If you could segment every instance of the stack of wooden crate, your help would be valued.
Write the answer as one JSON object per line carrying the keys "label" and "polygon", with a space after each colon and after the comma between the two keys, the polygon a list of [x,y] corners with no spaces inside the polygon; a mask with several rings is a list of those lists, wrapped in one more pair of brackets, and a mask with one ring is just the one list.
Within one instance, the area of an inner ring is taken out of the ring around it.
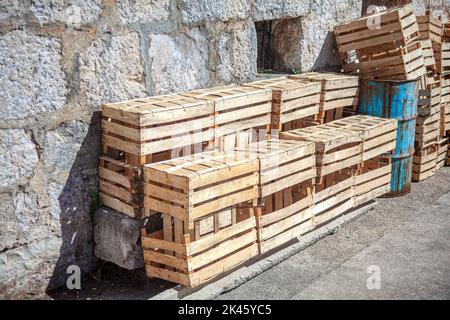
{"label": "stack of wooden crate", "polygon": [[261,254],[287,242],[313,229],[314,225],[312,206],[313,186],[316,175],[315,162],[315,146],[313,142],[297,141],[289,141],[273,139],[247,145],[247,146],[234,149],[239,154],[258,159],[260,168],[259,183],[259,195],[260,201],[259,206],[255,211],[258,235],[259,250]]}
{"label": "stack of wooden crate", "polygon": [[102,111],[102,132],[103,154],[100,159],[99,177],[100,181],[100,195],[103,204],[125,214],[138,219],[143,216],[142,199],[142,165],[202,151],[207,143],[214,139],[214,104],[179,95],[169,95],[132,100],[118,103],[104,104]]}
{"label": "stack of wooden crate", "polygon": [[318,116],[318,123],[320,124],[327,123],[334,120],[341,119],[344,115],[351,115],[355,114],[358,105],[359,85],[359,80],[358,76],[354,76],[334,73],[323,73],[311,72],[309,73],[288,76],[291,79],[320,83],[321,87],[320,102],[320,108]]}
{"label": "stack of wooden crate", "polygon": [[276,79],[263,80],[245,84],[244,86],[272,90],[272,104],[271,127],[271,136],[276,137],[280,131],[290,130],[314,125],[319,112],[321,87],[319,83],[291,80],[286,77],[274,78]]}
{"label": "stack of wooden crate", "polygon": [[343,69],[344,73],[358,74],[365,78],[393,80],[413,80],[425,74],[425,68],[421,42],[419,36],[419,27],[411,6],[407,5],[365,16],[355,21],[335,27],[334,32],[336,37],[339,53],[343,62]]}
{"label": "stack of wooden crate", "polygon": [[423,16],[418,16],[417,19],[419,26],[425,60],[426,70],[426,74],[420,78],[420,84],[418,108],[418,116],[416,123],[415,137],[412,180],[415,181],[420,181],[434,175],[436,168],[438,142],[440,137],[441,107],[441,93],[445,93],[445,87],[440,86],[444,83],[441,81],[442,75],[439,71],[441,66],[440,59],[441,55],[436,51],[442,47],[442,24],[440,20],[436,19],[428,12]]}
{"label": "stack of wooden crate", "polygon": [[445,151],[446,149],[450,150],[450,146],[449,142],[450,138],[450,75],[448,72],[449,67],[448,66],[450,57],[448,47],[450,44],[450,22],[442,23],[442,39],[443,47],[436,49],[445,51],[440,56],[445,60],[441,62],[441,67],[445,69],[440,71],[444,73],[441,80],[441,95],[442,93],[440,111],[441,115],[440,126],[440,135],[441,139],[438,144],[438,153],[437,166],[438,170],[443,165],[450,165],[450,152],[447,153],[447,159],[442,160],[445,156]]}
{"label": "stack of wooden crate", "polygon": [[214,133],[213,146],[217,149],[222,151],[227,150],[233,150],[236,146],[243,145],[253,142],[267,139],[270,133],[272,104],[272,90],[264,87],[257,88],[246,86],[240,86],[233,85],[221,87],[197,90],[184,93],[182,95],[213,104]]}
{"label": "stack of wooden crate", "polygon": [[257,206],[259,175],[259,164],[258,159],[235,153],[207,152],[202,154],[189,156],[144,166],[144,205],[147,210],[163,213],[163,229],[152,233],[142,232],[142,243],[147,274],[150,277],[156,277],[191,287],[196,286],[257,255],[258,251],[256,225],[256,221],[252,210],[245,210]]}

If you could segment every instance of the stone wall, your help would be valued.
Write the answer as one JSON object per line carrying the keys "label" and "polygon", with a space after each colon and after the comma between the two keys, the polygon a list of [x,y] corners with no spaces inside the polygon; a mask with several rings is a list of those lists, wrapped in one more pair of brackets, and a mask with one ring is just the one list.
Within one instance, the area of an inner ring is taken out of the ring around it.
{"label": "stone wall", "polygon": [[0,298],[32,297],[65,283],[67,265],[76,264],[86,273],[95,269],[97,263],[93,253],[91,193],[97,193],[97,170],[100,142],[99,110],[102,103],[251,80],[255,77],[257,48],[254,21],[300,17],[295,46],[289,47],[287,58],[294,67],[302,70],[325,69],[337,65],[334,40],[328,30],[334,25],[360,16],[361,0],[88,0],[2,0],[0,4]]}

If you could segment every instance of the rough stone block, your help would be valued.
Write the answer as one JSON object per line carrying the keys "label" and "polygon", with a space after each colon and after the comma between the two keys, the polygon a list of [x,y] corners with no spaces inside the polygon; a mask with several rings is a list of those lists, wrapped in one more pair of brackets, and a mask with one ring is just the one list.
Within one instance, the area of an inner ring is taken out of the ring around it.
{"label": "rough stone block", "polygon": [[305,15],[309,12],[311,2],[320,2],[322,1],[305,0],[301,1],[295,0],[255,0],[253,15],[254,21],[268,20],[284,18],[295,17],[299,17]]}
{"label": "rough stone block", "polygon": [[102,0],[80,0],[76,1],[70,0],[33,0],[30,9],[33,14],[41,24],[60,22],[69,25],[67,26],[79,27],[82,25],[93,22],[99,18],[103,9]]}
{"label": "rough stone block", "polygon": [[56,236],[48,236],[47,238],[37,241],[0,253],[0,299],[11,298],[21,298],[27,295],[33,295],[42,294],[47,288],[49,279],[53,276],[55,266],[59,258],[62,239]]}
{"label": "rough stone block", "polygon": [[149,46],[148,51],[150,65],[153,95],[177,92],[186,91],[202,87],[208,83],[209,79],[208,60],[209,56],[208,41],[198,28],[193,28],[187,34],[181,33],[174,36],[163,34],[150,34],[148,37]]}
{"label": "rough stone block", "polygon": [[140,229],[143,222],[131,218],[107,207],[102,207],[96,211],[94,218],[94,229],[95,255],[99,258],[114,263],[123,268],[131,270],[144,267],[143,252],[140,243]]}
{"label": "rough stone block", "polygon": [[36,194],[29,192],[19,192],[16,194],[4,193],[0,193],[0,252],[9,248],[13,248],[46,237],[51,230],[43,224],[45,217],[37,202],[37,198]]}
{"label": "rough stone block", "polygon": [[46,132],[46,137],[44,145],[44,163],[51,173],[67,172],[68,173],[72,167],[75,159],[88,132],[89,124],[73,120],[62,124],[55,130]]}
{"label": "rough stone block", "polygon": [[146,92],[143,63],[141,56],[139,35],[135,31],[121,34],[108,33],[93,41],[93,42],[86,51],[80,54],[80,94],[82,98],[91,108],[100,109],[101,103],[108,102],[114,102],[147,96]]}
{"label": "rough stone block", "polygon": [[18,184],[26,182],[33,174],[33,171],[38,161],[38,156],[36,148],[29,134],[28,134],[22,129],[12,129],[8,130],[0,130],[0,190],[11,188]]}
{"label": "rough stone block", "polygon": [[232,23],[223,30],[220,29],[216,49],[217,58],[216,71],[216,75],[218,82],[230,83],[233,82],[243,82],[253,80],[257,71],[257,47],[256,32],[254,23]]}
{"label": "rough stone block", "polygon": [[179,6],[181,10],[183,23],[190,24],[211,21],[228,21],[234,19],[245,19],[249,16],[250,8],[249,1],[245,0],[179,0]]}
{"label": "rough stone block", "polygon": [[170,0],[119,0],[117,4],[120,15],[124,23],[136,23],[134,22],[146,23],[158,21],[164,21],[168,19],[170,15]]}
{"label": "rough stone block", "polygon": [[67,91],[65,77],[60,65],[61,53],[61,45],[56,38],[35,36],[25,31],[14,30],[8,33],[0,38],[0,121],[17,120],[35,116],[45,112],[51,112],[62,108],[66,100]]}

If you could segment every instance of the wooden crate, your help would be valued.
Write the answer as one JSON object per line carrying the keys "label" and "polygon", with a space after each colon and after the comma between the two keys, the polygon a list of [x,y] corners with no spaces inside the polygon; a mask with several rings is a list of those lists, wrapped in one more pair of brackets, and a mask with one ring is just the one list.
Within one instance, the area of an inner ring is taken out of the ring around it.
{"label": "wooden crate", "polygon": [[447,151],[449,148],[449,139],[447,138],[442,138],[438,143],[437,155],[436,164],[436,171],[445,165],[445,163]]}
{"label": "wooden crate", "polygon": [[271,128],[278,131],[295,129],[302,126],[302,119],[309,119],[316,116],[319,112],[320,94],[320,84],[305,82],[291,80],[286,77],[272,79],[243,84],[246,86],[257,88],[268,89],[272,89],[272,105]]}
{"label": "wooden crate", "polygon": [[363,115],[354,116],[331,122],[327,125],[331,126],[361,132],[363,135],[363,151],[362,160],[365,161],[386,153],[389,153],[395,149],[397,132],[397,119],[387,119]]}
{"label": "wooden crate", "polygon": [[450,134],[450,102],[444,103],[446,104],[441,105],[441,125],[440,123],[441,136],[449,136]]}
{"label": "wooden crate", "polygon": [[[419,38],[419,29],[416,18],[411,7],[412,6],[403,6],[373,14],[364,16],[354,21],[334,27],[334,31],[340,54],[345,54],[352,50],[363,50],[372,47],[382,47],[386,49],[396,49],[399,45],[404,45],[413,40]],[[373,24],[379,22],[378,28]]]}
{"label": "wooden crate", "polygon": [[437,71],[436,61],[435,59],[432,42],[430,39],[426,39],[428,40],[421,40],[421,44],[424,60],[424,64],[428,71],[429,70],[433,70]]}
{"label": "wooden crate", "polygon": [[422,40],[429,40],[435,43],[439,43],[442,41],[443,31],[443,25],[440,20],[435,18],[429,14],[422,16],[416,16],[417,21],[419,28],[420,35]]}
{"label": "wooden crate", "polygon": [[242,147],[235,148],[235,152],[245,158],[257,159],[259,162],[259,189],[260,187],[259,197],[263,198],[269,195],[277,193],[288,187],[310,180],[316,177],[315,162],[315,146],[313,142],[271,139],[270,140],[253,143]]}
{"label": "wooden crate", "polygon": [[445,103],[441,103],[440,108],[440,127],[439,129],[440,133],[440,137],[446,137],[447,135],[446,113],[448,108],[450,112],[450,107],[447,106],[450,104],[450,103],[446,102]]}
{"label": "wooden crate", "polygon": [[288,242],[293,239],[313,229],[315,226],[313,218],[313,182],[309,181],[290,186],[280,191],[265,197],[262,205],[255,213],[257,223],[258,241],[259,250],[260,254],[265,253]]}
{"label": "wooden crate", "polygon": [[362,162],[363,144],[363,133],[361,132],[333,127],[326,124],[313,127],[300,129],[280,133],[280,138],[287,140],[310,141],[315,143],[316,147],[316,153],[317,175],[321,177],[348,167],[358,164]]}
{"label": "wooden crate", "polygon": [[450,43],[435,43],[433,44],[433,48],[436,64],[436,68],[438,73],[442,75],[446,75],[450,73]]}
{"label": "wooden crate", "polygon": [[419,116],[417,117],[416,122],[415,140],[414,145],[416,149],[423,149],[431,145],[436,144],[440,137],[440,113],[436,113],[432,115],[427,117]]}
{"label": "wooden crate", "polygon": [[113,148],[135,156],[139,157],[139,164],[153,162],[152,155],[161,152],[170,152],[174,149],[198,145],[201,152],[202,145],[214,139],[214,105],[206,101],[198,100],[177,94],[153,97],[103,105],[102,112],[103,144],[104,148]]}
{"label": "wooden crate", "polygon": [[398,80],[402,81],[413,80],[425,74],[426,73],[426,69],[420,40],[419,40],[397,49],[392,49],[375,53],[372,49],[369,49],[366,56],[355,61],[348,62],[344,61],[343,64],[343,72],[349,74],[358,75],[363,78],[386,80]]}
{"label": "wooden crate", "polygon": [[205,101],[213,103],[214,111],[214,143],[215,147],[222,151],[227,150],[232,150],[236,146],[267,139],[270,131],[272,104],[272,90],[267,88],[258,88],[232,85],[222,87],[197,90],[181,94],[201,101]]}
{"label": "wooden crate", "polygon": [[315,186],[315,190],[313,196],[313,208],[314,222],[315,226],[323,225],[335,219],[353,207],[354,207],[354,179],[355,169],[348,167],[330,174],[318,180]]}
{"label": "wooden crate", "polygon": [[418,115],[426,117],[434,114],[440,112],[441,98],[441,91],[440,82],[441,76],[430,72],[420,78],[420,85],[418,105]]}
{"label": "wooden crate", "polygon": [[142,215],[142,171],[140,167],[131,165],[119,160],[118,160],[105,156],[100,157],[99,176],[99,185],[100,197],[103,204],[133,218],[140,219]]}
{"label": "wooden crate", "polygon": [[450,22],[447,22],[442,24],[443,28],[442,42],[450,42]]}
{"label": "wooden crate", "polygon": [[381,196],[390,192],[391,177],[392,171],[392,166],[389,158],[385,157],[376,157],[364,162],[354,177],[354,182],[355,194],[354,205],[355,207]]}
{"label": "wooden crate", "polygon": [[434,175],[436,171],[437,152],[438,146],[437,144],[433,144],[423,149],[416,150],[413,157],[413,164],[412,181],[417,182],[421,181],[425,179]]}
{"label": "wooden crate", "polygon": [[[197,236],[194,240],[182,225],[187,226],[180,220],[164,214],[165,220],[164,229],[150,234],[143,230],[141,239],[147,276],[159,278],[188,287],[194,287],[206,282],[222,274],[226,271],[258,255],[256,224],[254,214],[250,211],[247,213],[241,212],[229,221],[221,222],[217,215],[201,218],[196,226],[195,232]],[[203,235],[200,230],[202,225],[206,225]],[[231,211],[232,207],[225,210]],[[213,220],[212,226],[209,220]]]}
{"label": "wooden crate", "polygon": [[449,142],[448,147],[446,158],[446,165],[449,166],[450,166],[450,144]]}
{"label": "wooden crate", "polygon": [[446,76],[442,76],[440,81],[441,93],[441,104],[446,104],[444,103],[450,102],[450,77]]}
{"label": "wooden crate", "polygon": [[312,189],[313,181],[316,176],[315,161],[315,144],[311,142],[282,140],[269,140],[251,144],[234,150],[239,153],[243,153],[251,158],[258,158],[260,165],[260,209],[256,215],[257,219],[258,240],[260,253],[266,252],[298,236],[309,229],[310,224],[303,224],[310,216],[309,206],[312,202]]}
{"label": "wooden crate", "polygon": [[308,73],[288,76],[291,79],[321,83],[320,109],[319,116],[319,123],[326,123],[343,117],[344,107],[355,111],[358,105],[359,85],[359,79],[357,76],[353,76],[335,73],[323,73],[312,72]]}
{"label": "wooden crate", "polygon": [[[360,75],[365,78],[396,80],[412,80],[426,73],[418,26],[415,16],[410,6],[405,6],[392,9],[375,14],[365,16],[353,22],[338,26],[334,30],[345,73]],[[379,22],[379,28],[374,28],[374,22]]]}
{"label": "wooden crate", "polygon": [[195,220],[226,208],[248,201],[256,200],[258,197],[259,165],[258,159],[247,157],[242,153],[238,154],[231,152],[224,153],[218,152],[208,152],[199,154],[146,165],[144,167],[144,206],[145,210],[160,212],[184,221],[192,227]]}

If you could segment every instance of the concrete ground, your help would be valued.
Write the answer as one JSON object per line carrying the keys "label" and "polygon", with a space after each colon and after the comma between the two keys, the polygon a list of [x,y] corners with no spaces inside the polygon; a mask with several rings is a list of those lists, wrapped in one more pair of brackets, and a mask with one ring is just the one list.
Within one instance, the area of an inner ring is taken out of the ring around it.
{"label": "concrete ground", "polygon": [[[450,299],[450,166],[439,170],[436,175],[420,183],[414,183],[410,194],[396,198],[378,199],[378,205],[372,210],[355,220],[339,228],[335,233],[320,240],[296,254],[231,291],[220,295],[217,299],[413,299]],[[61,290],[50,293],[50,297],[56,299],[149,299],[171,288],[173,284],[157,279],[146,279],[144,270],[126,271],[111,264],[104,264],[99,272],[83,283],[81,290]],[[367,284],[374,288],[369,290]]]}
{"label": "concrete ground", "polygon": [[218,297],[218,299],[450,299],[450,167],[439,169],[436,175],[420,183],[413,183],[411,194],[396,198],[379,199],[375,209],[339,229],[336,233],[324,238],[295,255],[233,290]]}

